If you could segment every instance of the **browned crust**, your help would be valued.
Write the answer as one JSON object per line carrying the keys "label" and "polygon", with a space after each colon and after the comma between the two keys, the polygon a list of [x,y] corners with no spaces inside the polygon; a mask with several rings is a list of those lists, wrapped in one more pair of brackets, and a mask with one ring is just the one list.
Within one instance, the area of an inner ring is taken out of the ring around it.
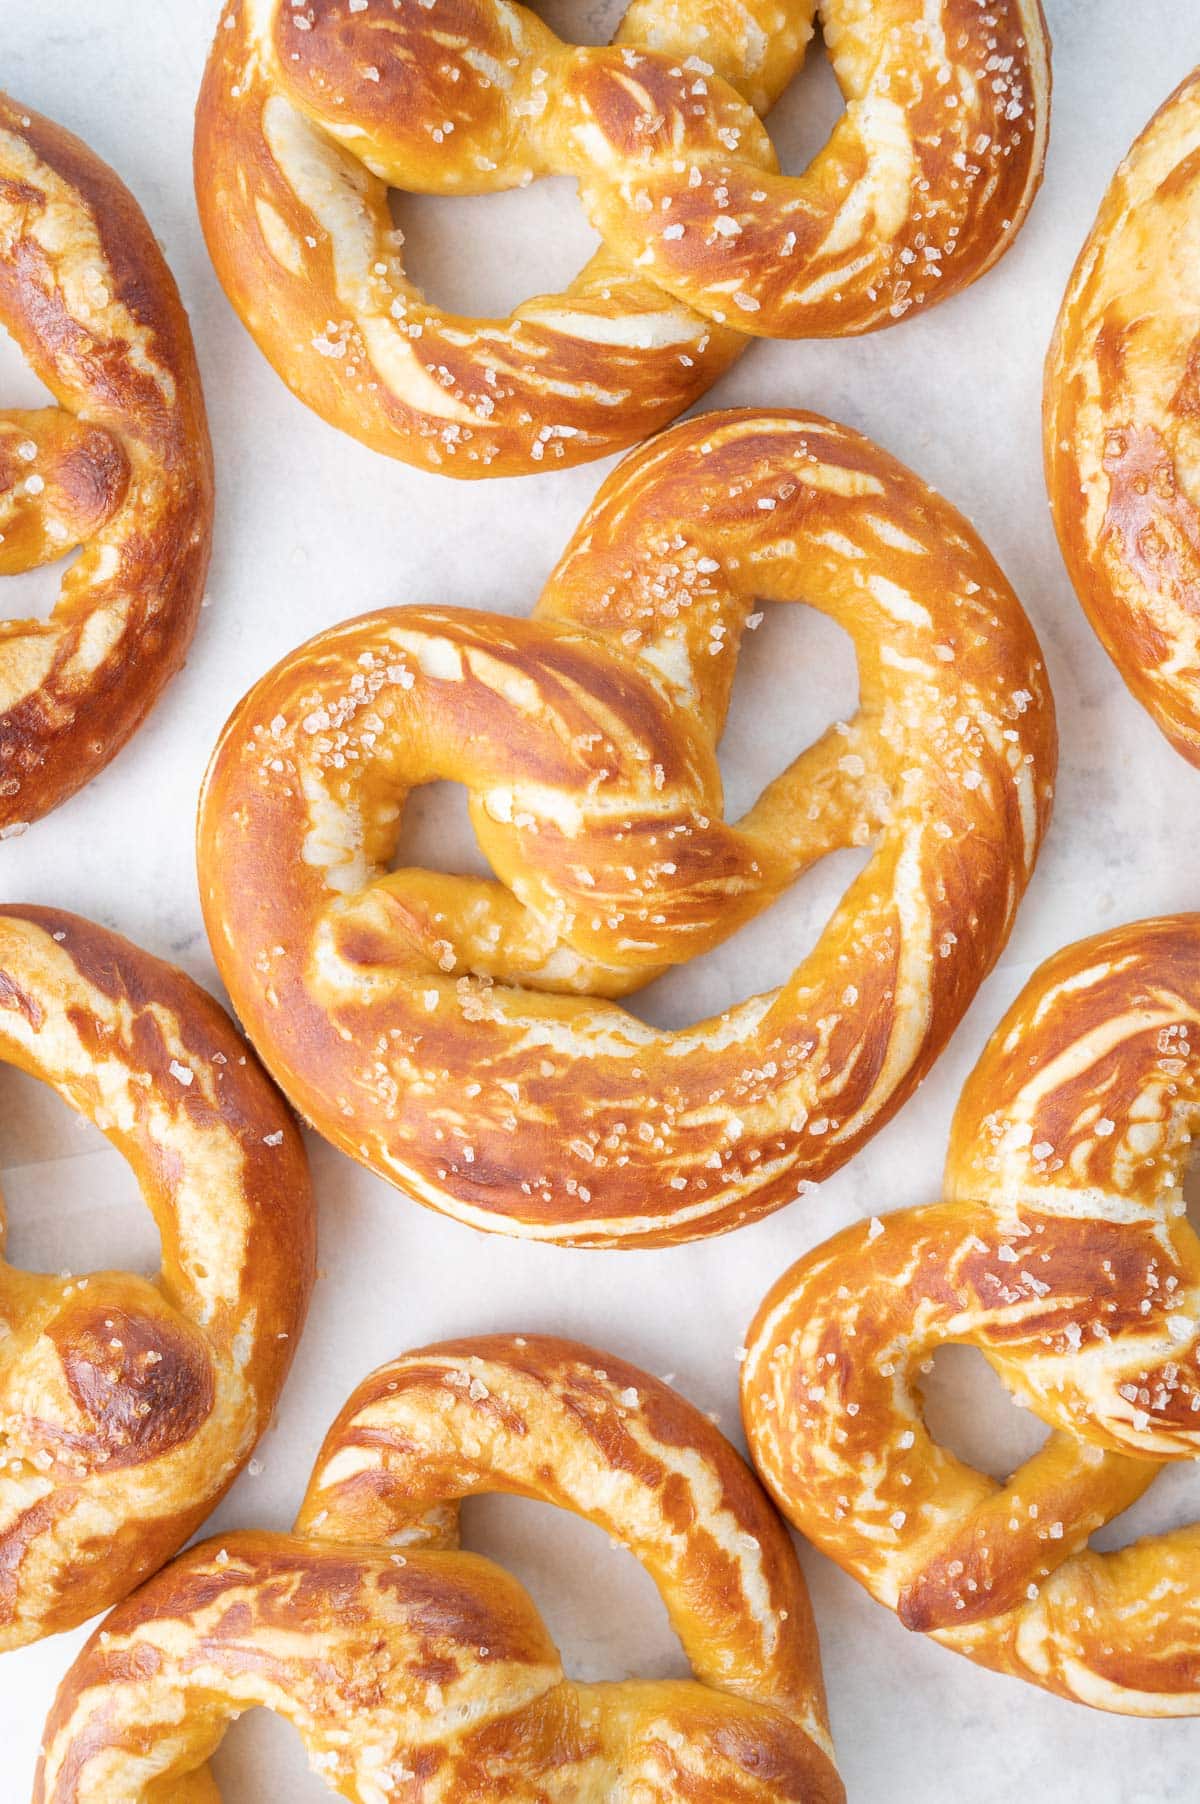
{"label": "browned crust", "polygon": [[[1196,1458],[1200,1438],[1200,1244],[1182,1209],[1181,1183],[1200,1110],[1200,915],[1137,922],[1068,947],[1038,970],[996,1030],[966,1083],[951,1130],[945,1201],[849,1229],[806,1256],[772,1288],[752,1325],[743,1377],[743,1409],[754,1462],[792,1522],[912,1627],[983,1664],[1097,1708],[1145,1717],[1200,1714],[1200,1593],[1195,1525],[1105,1555],[1091,1550],[1088,1537],[1145,1492],[1165,1460]],[[1043,1449],[1000,1486],[932,1441],[920,1412],[920,1369],[944,1342],[979,1346],[1016,1396],[1054,1430]]]}
{"label": "browned crust", "polygon": [[[937,1055],[1005,941],[1048,817],[1056,755],[1052,702],[1035,637],[999,569],[961,516],[875,445],[825,419],[786,411],[721,413],[679,426],[625,461],[599,492],[529,622],[457,610],[393,609],[333,628],[281,662],[236,709],[213,758],[200,808],[198,856],[205,917],[214,954],[247,1031],[287,1092],[327,1138],[413,1195],[478,1226],[582,1244],[662,1244],[723,1231],[780,1205],[839,1166],[902,1104]],[[802,755],[738,824],[723,821],[716,751],[743,625],[758,596],[813,602],[848,628],[860,659],[861,713]],[[677,1035],[647,1031],[609,1000],[720,942],[829,849],[874,841],[876,850],[812,953],[779,990]],[[388,869],[406,791],[438,776],[467,785],[478,839],[506,887]]]}
{"label": "browned crust", "polygon": [[[819,10],[848,111],[827,146],[802,177],[782,176],[761,119],[801,64],[817,5],[632,4],[610,47],[565,45],[528,8],[462,0],[402,9],[347,8],[343,0],[314,0],[302,7],[232,0],[221,16],[197,109],[194,175],[212,261],[237,311],[285,383],[323,418],[378,450],[453,477],[517,474],[597,458],[645,437],[695,401],[744,348],[747,336],[839,336],[877,330],[965,288],[997,260],[1018,233],[1040,183],[1050,111],[1049,43],[1039,1],[877,0],[871,7],[826,0]],[[605,247],[563,294],[535,297],[505,319],[466,319],[433,307],[407,278],[387,207],[387,187],[452,195],[498,191],[550,172],[570,173]]]}
{"label": "browned crust", "polygon": [[[107,498],[77,521],[88,548],[64,581],[63,595],[50,621],[0,621],[0,832],[15,832],[62,802],[107,763],[133,734],[184,659],[196,622],[209,558],[213,504],[211,452],[197,367],[185,312],[151,229],[127,188],[85,145],[61,128],[0,96],[0,205],[14,209],[0,261],[0,316],[65,414],[78,416],[93,433],[91,457]],[[50,250],[38,240],[40,224],[52,200],[72,216],[77,230]],[[79,312],[80,257],[91,269],[87,318]],[[32,472],[51,481],[56,471],[40,466],[47,451],[38,432]],[[114,458],[133,474],[124,485],[104,474]],[[94,232],[100,262],[85,246]]]}
{"label": "browned crust", "polygon": [[271,1415],[302,1328],[314,1271],[314,1215],[305,1154],[290,1113],[219,1006],[186,976],[104,928],[59,910],[10,906],[0,909],[0,1057],[51,1084],[78,1113],[97,1122],[133,1167],[162,1239],[162,1273],[155,1282],[121,1272],[35,1277],[0,1264],[0,1302],[7,1329],[0,1371],[0,1416],[11,1487],[0,1519],[0,1648],[73,1626],[123,1596],[181,1546],[236,1477]]}
{"label": "browned crust", "polygon": [[[190,1550],[118,1608],[82,1652],[60,1689],[44,1738],[34,1804],[94,1804],[111,1785],[139,1804],[188,1779],[208,1798],[205,1762],[240,1709],[262,1703],[290,1718],[328,1780],[351,1796],[386,1772],[449,1804],[543,1804],[587,1794],[715,1804],[845,1804],[828,1737],[817,1645],[804,1583],[792,1544],[752,1475],[708,1421],[679,1395],[635,1367],[578,1344],[548,1337],[494,1335],[433,1345],[384,1366],[355,1391],[325,1440],[294,1535],[240,1532]],[[457,1501],[469,1491],[515,1491],[580,1513],[622,1542],[652,1573],[696,1675],[689,1681],[578,1685],[564,1677],[557,1652],[529,1597],[501,1568],[458,1548]]]}
{"label": "browned crust", "polygon": [[1148,123],[1112,180],[1069,282],[1046,362],[1044,401],[1044,448],[1047,485],[1062,555],[1087,616],[1130,690],[1181,755],[1200,764],[1200,337],[1197,333],[1196,278],[1187,238],[1200,200],[1200,76],[1199,71],[1188,77]]}

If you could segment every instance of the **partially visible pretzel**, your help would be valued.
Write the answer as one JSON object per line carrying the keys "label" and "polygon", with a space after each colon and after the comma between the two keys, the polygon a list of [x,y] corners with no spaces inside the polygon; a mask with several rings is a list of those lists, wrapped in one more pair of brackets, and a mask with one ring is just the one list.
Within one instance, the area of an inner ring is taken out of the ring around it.
{"label": "partially visible pretzel", "polygon": [[[199,861],[206,922],[217,963],[246,1027],[277,1079],[324,1135],[414,1196],[476,1226],[579,1244],[668,1243],[723,1231],[792,1199],[801,1183],[832,1172],[899,1107],[937,1055],[1005,941],[1047,821],[1055,760],[1053,709],[1037,644],[1009,585],[967,522],[912,474],[859,435],[809,414],[739,412],[684,423],[626,460],[602,488],[528,621],[456,609],[394,608],[329,630],[284,660],[238,706],[214,754],[200,808]],[[738,824],[725,823],[716,755],[743,629],[758,597],[811,603],[845,626],[858,652],[862,705],[783,771]],[[653,1031],[609,1000],[719,943],[831,849],[875,842],[874,856],[789,982],[692,1029]],[[439,777],[467,785],[474,829],[500,883],[390,868],[407,791]]]}
{"label": "partially visible pretzel", "polygon": [[[1102,1709],[1143,1716],[1200,1715],[1200,1526],[1187,1527],[1105,1555],[1087,1548],[1090,1535],[1145,1491],[1165,1461],[1200,1453],[1200,1242],[1185,1217],[1181,1184],[1200,1114],[1200,915],[1139,922],[1072,946],[1038,970],[991,1039],[963,1092],[951,1131],[944,1202],[852,1227],[805,1257],[773,1288],[750,1332],[743,1387],[744,1417],[755,1463],[792,1522],[911,1626],[985,1665]],[[1044,1447],[1001,1486],[932,1440],[921,1416],[918,1372],[936,1347],[949,1341],[980,1347],[1010,1389],[1054,1430]]]}
{"label": "partially visible pretzel", "polygon": [[[760,119],[799,69],[817,10],[815,0],[632,0],[610,47],[566,45],[528,8],[501,0],[229,0],[217,32],[197,113],[195,168],[200,214],[218,275],[257,343],[289,386],[320,415],[376,449],[457,477],[504,475],[599,457],[648,436],[700,396],[746,345],[746,336],[827,336],[872,331],[966,287],[1001,255],[1020,228],[1041,177],[1049,110],[1048,46],[1038,0],[823,0],[820,16],[848,110],[826,148],[801,178],[782,176]],[[572,174],[604,246],[565,292],[528,300],[506,319],[465,319],[432,306],[407,277],[386,193],[392,187],[447,195],[503,191],[550,172]]]}
{"label": "partially visible pretzel", "polygon": [[0,1058],[49,1083],[74,1110],[100,1127],[131,1164],[162,1237],[162,1273],[154,1282],[121,1271],[49,1275],[19,1272],[0,1261],[0,1650],[72,1627],[121,1598],[182,1545],[234,1479],[268,1422],[303,1323],[313,1272],[314,1222],[305,1158],[294,1122],[223,1011],[187,977],[102,928],[57,910],[0,907]]}
{"label": "partially visible pretzel", "polygon": [[82,546],[48,620],[0,620],[0,839],[16,834],[80,788],[122,748],[182,663],[196,623],[209,556],[213,505],[211,455],[201,389],[187,320],[161,252],[137,204],[112,171],[72,135],[0,95],[0,318],[58,406],[0,414],[0,575],[25,571]]}
{"label": "partially visible pretzel", "polygon": [[1200,206],[1200,74],[1198,70],[1166,102],[1136,141],[1114,178],[1071,277],[1046,365],[1044,422],[1047,482],[1060,546],[1079,600],[1127,686],[1180,753],[1200,765],[1200,282],[1197,275],[1195,223]]}
{"label": "partially visible pretzel", "polygon": [[[816,1637],[802,1574],[787,1535],[752,1476],[722,1436],[680,1395],[625,1362],[558,1339],[498,1336],[436,1345],[384,1366],[358,1388],[326,1438],[293,1535],[236,1533],[188,1552],[112,1615],[67,1675],[46,1728],[34,1804],[146,1804],[166,1798],[220,1804],[205,1765],[233,1716],[264,1705],[291,1721],[330,1788],[363,1804],[575,1804],[600,1797],[618,1804],[843,1804],[826,1721]],[[508,1492],[549,1502],[593,1521],[640,1559],[660,1590],[696,1678],[573,1684],[532,1602],[517,1581],[487,1560],[459,1551],[458,1500],[480,1492]]]}

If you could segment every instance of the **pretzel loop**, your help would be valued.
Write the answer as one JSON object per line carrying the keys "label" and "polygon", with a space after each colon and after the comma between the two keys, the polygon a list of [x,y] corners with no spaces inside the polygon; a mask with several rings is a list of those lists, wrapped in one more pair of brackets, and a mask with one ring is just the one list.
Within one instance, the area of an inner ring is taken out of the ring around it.
{"label": "pretzel loop", "polygon": [[[1200,1624],[1194,1577],[1197,1528],[1154,1537],[1113,1555],[1089,1550],[1088,1537],[1145,1492],[1163,1463],[1200,1453],[1200,1242],[1185,1218],[1181,1188],[1190,1140],[1200,1116],[1200,1068],[1194,1048],[1200,1002],[1200,916],[1137,923],[1070,948],[1039,970],[994,1035],[966,1085],[952,1127],[944,1203],[852,1228],[800,1262],[766,1299],[751,1333],[743,1402],[756,1463],[796,1524],[913,1626],[982,1662],[1101,1708],[1149,1716],[1200,1711],[1195,1673]],[[920,1416],[919,1373],[930,1352],[948,1341],[980,1347],[1015,1395],[1054,1429],[1044,1448],[1000,1486],[932,1441]]]}
{"label": "pretzel loop", "polygon": [[[207,1783],[200,1769],[235,1711],[262,1703],[294,1722],[315,1765],[340,1792],[378,1800],[471,1800],[494,1796],[498,1773],[515,1804],[599,1796],[648,1802],[699,1794],[721,1804],[840,1804],[807,1594],[788,1538],[747,1469],[709,1423],[667,1387],[620,1361],[550,1338],[497,1336],[434,1346],[384,1366],[355,1392],[325,1441],[293,1536],[241,1534],[187,1553],[107,1624],[66,1681],[47,1729],[37,1804],[88,1804],[97,1782],[125,1780],[132,1804],[148,1804],[167,1785]],[[557,1652],[523,1588],[491,1562],[457,1550],[457,1498],[481,1490],[507,1490],[576,1511],[613,1533],[647,1565],[663,1593],[696,1675],[693,1680],[580,1685],[565,1679]]]}
{"label": "pretzel loop", "polygon": [[0,319],[59,405],[0,414],[0,575],[16,574],[82,549],[63,577],[59,598],[49,620],[0,620],[0,838],[18,833],[85,783],[129,739],[185,656],[197,617],[210,550],[212,507],[211,451],[187,317],[149,226],[117,177],[71,135],[0,96]]}
{"label": "pretzel loop", "polygon": [[[459,610],[394,609],[332,629],[282,662],[237,709],[213,758],[201,810],[199,861],[209,939],[244,1022],[289,1092],[326,1135],[419,1197],[479,1226],[584,1243],[671,1241],[722,1230],[793,1197],[798,1184],[836,1168],[902,1100],[940,1047],[1003,941],[1040,844],[1055,760],[1052,708],[1036,643],[1002,574],[960,516],[873,445],[813,415],[726,414],[683,425],[630,459],[607,482],[526,622]],[[742,632],[757,596],[812,603],[848,629],[859,656],[861,707],[798,757],[736,825],[723,821],[717,753]],[[708,950],[771,903],[813,859],[847,843],[874,849],[815,948],[780,987],[685,1031],[653,1030],[611,1003],[667,966]],[[407,790],[437,776],[467,784],[475,830],[499,883],[390,868]]]}
{"label": "pretzel loop", "polygon": [[1045,365],[1044,442],[1047,488],[1063,558],[1089,620],[1134,696],[1183,757],[1200,764],[1200,429],[1200,342],[1195,303],[1195,223],[1200,197],[1200,72],[1193,72],[1151,119],[1114,176],[1068,284]]}
{"label": "pretzel loop", "polygon": [[[381,451],[461,477],[515,473],[597,457],[647,435],[693,402],[743,349],[746,335],[838,335],[876,329],[965,286],[1000,256],[1021,225],[1041,176],[1048,112],[1048,53],[1038,0],[971,1],[825,0],[822,22],[849,110],[830,143],[803,178],[783,177],[760,119],[800,67],[816,11],[813,1],[635,0],[609,47],[566,46],[530,9],[501,0],[307,0],[232,0],[215,40],[197,113],[196,190],[211,255],[235,307],[284,380],[318,413]],[[604,246],[564,293],[533,298],[504,320],[465,319],[431,306],[406,276],[386,188],[442,194],[499,192],[551,172],[571,174]]]}
{"label": "pretzel loop", "polygon": [[100,1127],[129,1160],[162,1237],[162,1271],[153,1282],[122,1272],[53,1276],[17,1272],[0,1260],[0,1649],[73,1626],[125,1594],[185,1541],[238,1473],[264,1427],[290,1363],[312,1279],[313,1225],[304,1156],[293,1124],[222,1012],[188,980],[108,933],[68,914],[10,907],[0,912],[0,1057],[52,1086],[74,1110]]}

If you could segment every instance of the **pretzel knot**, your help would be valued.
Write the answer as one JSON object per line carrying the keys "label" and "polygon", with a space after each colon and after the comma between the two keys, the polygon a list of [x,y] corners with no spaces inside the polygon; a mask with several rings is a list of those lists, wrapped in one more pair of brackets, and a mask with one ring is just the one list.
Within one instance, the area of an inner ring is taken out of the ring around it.
{"label": "pretzel knot", "polygon": [[[1047,820],[1055,757],[1053,709],[1037,644],[1005,578],[964,519],[909,472],[860,436],[809,414],[741,412],[687,422],[626,460],[603,487],[528,621],[460,610],[391,609],[329,630],[284,660],[238,706],[213,757],[200,809],[199,862],[208,936],[237,1010],[278,1080],[324,1135],[416,1197],[479,1227],[579,1243],[670,1242],[722,1231],[793,1198],[798,1184],[832,1172],[901,1104],[942,1046],[1005,940]],[[742,629],[760,596],[815,605],[847,629],[859,655],[861,708],[798,757],[736,825],[723,822],[717,755]],[[809,955],[784,985],[686,1031],[654,1031],[610,1000],[727,938],[827,851],[874,843],[874,853]],[[467,785],[475,833],[501,882],[390,868],[407,791],[439,777]]]}
{"label": "pretzel knot", "polygon": [[0,413],[0,575],[23,572],[82,548],[64,575],[57,605],[48,620],[0,620],[0,839],[16,834],[85,784],[131,737],[184,657],[195,626],[208,564],[213,506],[211,456],[201,390],[186,315],[150,227],[118,178],[76,138],[0,95],[0,320],[56,400],[56,407]]}
{"label": "pretzel knot", "polygon": [[49,1083],[74,1110],[100,1127],[129,1161],[162,1236],[162,1272],[155,1281],[118,1271],[55,1276],[18,1272],[0,1260],[0,1650],[74,1626],[124,1596],[186,1541],[236,1476],[268,1421],[302,1326],[313,1272],[314,1226],[305,1158],[292,1118],[218,1005],[186,977],[101,928],[56,910],[7,907],[0,911],[0,1058]]}
{"label": "pretzel knot", "polygon": [[[233,1715],[263,1705],[289,1719],[333,1790],[367,1801],[509,1799],[518,1804],[603,1798],[642,1804],[697,1798],[722,1804],[841,1804],[807,1591],[790,1540],[751,1474],[706,1417],[665,1385],[623,1362],[562,1340],[500,1336],[435,1345],[386,1365],[359,1387],[328,1434],[293,1535],[239,1533],[189,1551],[110,1617],[65,1679],[47,1727],[34,1804],[83,1804],[117,1795],[135,1804],[166,1796],[216,1800],[203,1767]],[[517,1581],[490,1561],[459,1551],[458,1500],[482,1492],[507,1492],[552,1503],[594,1522],[637,1557],[657,1584],[695,1676],[686,1681],[573,1684],[532,1602]]]}
{"label": "pretzel knot", "polygon": [[1194,234],[1200,199],[1200,70],[1187,79],[1150,122],[1115,175],[1067,289],[1047,362],[1045,392],[1045,458],[1051,505],[1064,559],[1088,617],[1129,688],[1183,757],[1200,764],[1200,329],[1197,323]]}
{"label": "pretzel knot", "polygon": [[[799,69],[817,10],[816,2],[632,0],[610,47],[565,45],[530,9],[501,0],[232,1],[217,32],[197,113],[196,176],[202,222],[218,275],[252,335],[288,385],[323,417],[385,453],[459,477],[510,474],[599,457],[649,435],[701,395],[754,335],[834,336],[875,330],[967,286],[1004,252],[1021,225],[1040,180],[1049,115],[1048,46],[1038,0],[823,0],[820,17],[848,110],[826,148],[802,177],[782,176],[761,119]],[[432,306],[407,278],[387,188],[451,195],[503,191],[548,173],[570,174],[604,246],[565,292],[530,299],[506,319],[463,319]]]}
{"label": "pretzel knot", "polygon": [[[981,1663],[1099,1708],[1151,1717],[1200,1713],[1200,1629],[1194,1525],[1105,1555],[1087,1548],[1089,1536],[1146,1491],[1164,1461],[1194,1458],[1200,1449],[1200,1243],[1185,1217],[1181,1188],[1189,1141],[1200,1112],[1200,915],[1141,922],[1071,946],[1037,972],[997,1030],[966,1085],[951,1130],[945,1202],[854,1227],[807,1256],[782,1279],[758,1312],[744,1369],[744,1414],[755,1462],[792,1521],[906,1622]],[[1001,1486],[934,1443],[921,1419],[917,1373],[936,1347],[949,1341],[980,1347],[1014,1395],[1052,1428],[1045,1446]]]}

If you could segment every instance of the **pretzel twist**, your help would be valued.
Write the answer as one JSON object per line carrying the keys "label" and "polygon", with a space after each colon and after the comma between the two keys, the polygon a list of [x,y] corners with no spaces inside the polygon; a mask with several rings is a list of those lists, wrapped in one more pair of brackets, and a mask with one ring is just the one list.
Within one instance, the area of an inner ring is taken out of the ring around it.
{"label": "pretzel twist", "polygon": [[0,1260],[0,1650],[73,1626],[124,1596],[186,1541],[240,1470],[266,1424],[290,1364],[312,1281],[314,1228],[305,1157],[293,1120],[220,1008],[188,978],[100,927],[56,910],[0,908],[0,1058],[46,1082],[79,1114],[95,1123],[129,1160],[162,1237],[162,1272],[154,1282],[120,1271],[55,1276],[18,1272]]}
{"label": "pretzel twist", "polygon": [[[232,0],[218,30],[198,107],[195,164],[201,218],[218,275],[249,330],[286,383],[323,417],[379,451],[459,477],[512,474],[600,457],[643,438],[687,408],[741,352],[747,336],[825,336],[872,331],[967,286],[1001,255],[1020,227],[1040,180],[1048,118],[1048,48],[1038,0],[874,0],[824,0],[821,19],[848,111],[827,147],[801,178],[782,176],[761,120],[800,66],[817,11],[815,0],[633,0],[610,47],[567,46],[530,9],[501,0],[309,0]],[[505,319],[468,319],[433,307],[407,277],[387,187],[447,195],[503,191],[548,173],[572,174],[603,247],[564,293],[535,297]]]}
{"label": "pretzel twist", "polygon": [[1068,572],[1091,623],[1132,693],[1183,757],[1200,764],[1200,323],[1197,316],[1196,219],[1200,201],[1200,77],[1197,70],[1153,117],[1114,176],[1068,286],[1047,361],[1044,414],[1045,462],[1053,516]]}
{"label": "pretzel twist", "polygon": [[[47,1727],[34,1804],[90,1804],[103,1798],[217,1800],[204,1766],[233,1715],[262,1704],[289,1719],[332,1788],[355,1800],[467,1804],[503,1796],[514,1804],[557,1804],[599,1796],[617,1803],[841,1804],[807,1592],[790,1540],[749,1471],[706,1419],[672,1390],[625,1363],[562,1340],[499,1336],[437,1345],[384,1366],[355,1392],[325,1441],[293,1536],[240,1533],[189,1551],[113,1615],[67,1675]],[[696,1676],[690,1681],[573,1684],[532,1602],[517,1581],[489,1561],[458,1550],[458,1499],[492,1490],[548,1501],[597,1523],[641,1560],[660,1590]]]}
{"label": "pretzel twist", "polygon": [[195,626],[209,558],[213,502],[211,456],[201,389],[188,324],[173,280],[138,204],[110,169],[73,136],[0,95],[0,319],[58,405],[0,414],[0,575],[23,572],[83,547],[64,575],[57,605],[48,620],[0,620],[0,838],[16,834],[86,784],[128,741],[184,659]]}
{"label": "pretzel twist", "polygon": [[[206,923],[220,970],[250,1035],[288,1093],[327,1138],[417,1198],[480,1227],[581,1244],[666,1243],[723,1231],[792,1199],[799,1184],[832,1172],[900,1106],[943,1045],[1006,938],[1047,821],[1055,758],[1053,710],[1037,643],[1003,575],[963,518],[888,455],[850,431],[808,414],[743,412],[686,422],[628,459],[604,485],[528,621],[454,609],[395,608],[328,630],[284,660],[236,709],[213,758],[201,804],[199,859]],[[778,776],[739,823],[724,822],[716,752],[744,625],[757,597],[809,602],[845,626],[859,654],[861,705]],[[829,850],[874,842],[874,853],[809,955],[783,986],[685,1031],[654,1031],[610,1001],[727,937]],[[408,790],[438,777],[467,785],[475,833],[500,882],[389,868]]]}
{"label": "pretzel twist", "polygon": [[[802,1259],[763,1302],[750,1336],[742,1402],[755,1463],[794,1524],[912,1626],[983,1664],[1101,1709],[1146,1716],[1200,1714],[1200,1528],[1190,1526],[1105,1555],[1088,1548],[1089,1535],[1142,1495],[1166,1460],[1194,1458],[1200,1450],[1200,1243],[1185,1217],[1181,1185],[1200,1113],[1200,915],[1139,922],[1069,947],[1037,972],[993,1036],[965,1087],[952,1125],[944,1202],[853,1227]],[[1052,1428],[1045,1446],[1001,1486],[933,1442],[921,1418],[918,1373],[935,1348],[950,1341],[979,1347],[1015,1396]]]}

